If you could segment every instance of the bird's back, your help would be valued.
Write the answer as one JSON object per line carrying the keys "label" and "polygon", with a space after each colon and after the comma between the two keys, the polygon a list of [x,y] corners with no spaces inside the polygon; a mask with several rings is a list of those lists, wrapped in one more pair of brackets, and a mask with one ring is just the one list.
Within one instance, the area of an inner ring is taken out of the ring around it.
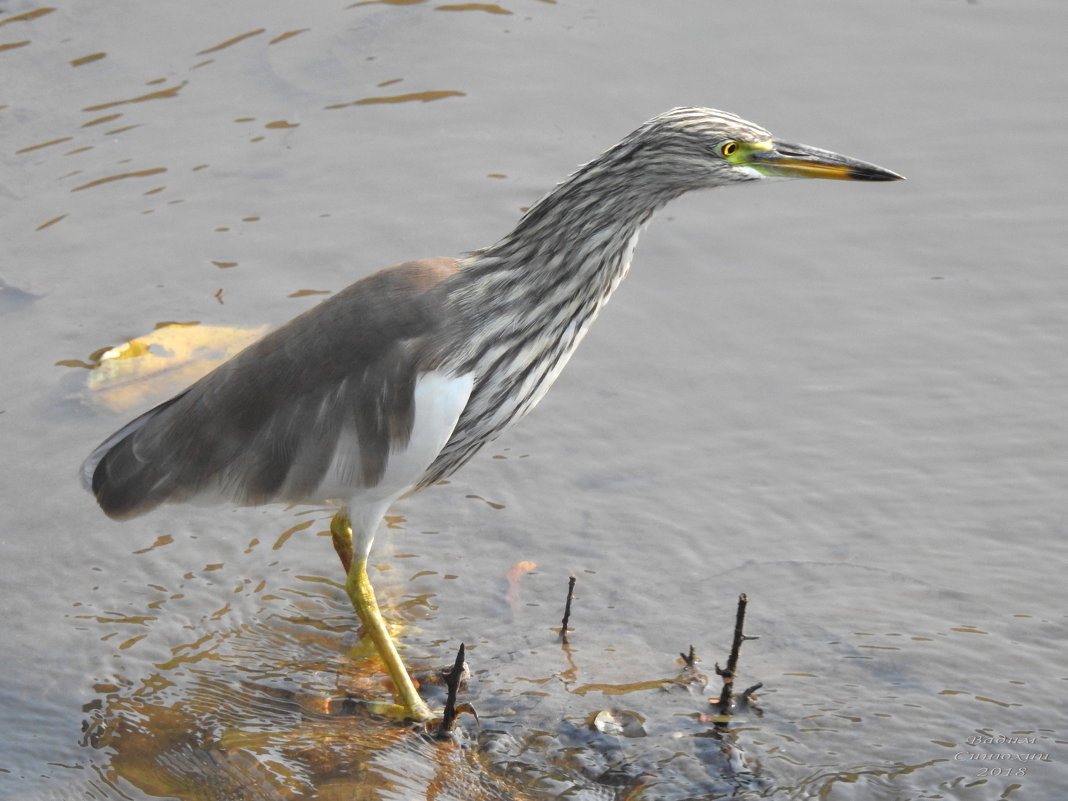
{"label": "bird's back", "polygon": [[377,273],[355,283],[255,343],[180,394],[140,416],[101,444],[83,465],[84,481],[109,516],[126,519],[168,502],[223,500],[243,505],[273,502],[317,502],[333,498],[342,485],[352,489],[375,485],[385,472],[391,453],[406,446],[415,417],[415,388],[421,373],[435,369],[429,347],[445,324],[440,282],[457,271],[456,260],[440,259],[406,263]]}

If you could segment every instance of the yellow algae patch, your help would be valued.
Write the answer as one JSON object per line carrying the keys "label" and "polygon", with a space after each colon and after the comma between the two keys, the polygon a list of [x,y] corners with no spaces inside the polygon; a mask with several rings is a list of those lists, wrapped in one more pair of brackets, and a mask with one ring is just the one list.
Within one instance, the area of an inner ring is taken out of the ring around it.
{"label": "yellow algae patch", "polygon": [[436,6],[436,10],[449,11],[482,11],[488,13],[503,15],[510,15],[513,13],[497,4],[489,3],[462,3]]}
{"label": "yellow algae patch", "polygon": [[157,99],[164,99],[176,97],[179,92],[188,82],[184,81],[176,86],[134,97],[120,100],[107,102],[83,108],[82,110],[87,112],[103,110],[121,105],[147,101]]}
{"label": "yellow algae patch", "polygon": [[334,104],[323,107],[328,110],[338,109],[347,107],[374,104],[384,104],[414,102],[430,102],[450,97],[465,97],[466,93],[453,90],[435,90],[388,96],[372,96],[345,103]]}
{"label": "yellow algae patch", "polygon": [[102,59],[106,57],[106,52],[98,52],[91,54],[70,61],[70,66],[77,67]]}
{"label": "yellow algae patch", "polygon": [[71,189],[71,192],[79,191],[119,180],[156,175],[167,171],[167,168],[159,167],[113,175],[97,179]]}
{"label": "yellow algae patch", "polygon": [[0,27],[9,23],[21,21],[28,21],[46,15],[55,11],[55,7],[44,7],[25,12],[0,20]]}
{"label": "yellow algae patch", "polygon": [[105,351],[100,357],[87,382],[92,402],[116,411],[123,411],[150,403],[154,400],[181,390],[262,336],[267,331],[268,325],[252,329],[200,325],[172,324]]}
{"label": "yellow algae patch", "polygon": [[265,32],[265,29],[261,28],[238,35],[204,50],[198,51],[195,55],[205,55],[213,53],[234,45],[248,38],[256,36]]}
{"label": "yellow algae patch", "polygon": [[70,141],[73,137],[67,136],[28,146],[15,151],[16,154],[21,154],[37,150],[65,142]]}
{"label": "yellow algae patch", "polygon": [[269,44],[272,45],[293,37],[309,30],[308,28],[302,28],[284,32],[269,41]]}

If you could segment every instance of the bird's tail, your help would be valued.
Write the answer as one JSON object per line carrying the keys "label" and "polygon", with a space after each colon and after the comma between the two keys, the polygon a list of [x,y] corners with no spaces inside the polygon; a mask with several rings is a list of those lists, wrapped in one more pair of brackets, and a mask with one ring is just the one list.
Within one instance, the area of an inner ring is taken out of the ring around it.
{"label": "bird's tail", "polygon": [[101,508],[110,518],[123,519],[143,514],[158,505],[163,499],[152,491],[158,482],[151,463],[138,458],[134,440],[136,434],[182,397],[182,393],[144,413],[118,430],[97,446],[81,466],[81,481],[84,488],[94,495]]}

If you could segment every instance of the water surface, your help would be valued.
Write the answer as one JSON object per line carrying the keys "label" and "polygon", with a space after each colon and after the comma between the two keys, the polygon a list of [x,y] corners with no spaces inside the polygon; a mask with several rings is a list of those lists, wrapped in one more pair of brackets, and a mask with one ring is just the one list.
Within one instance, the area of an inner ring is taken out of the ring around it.
{"label": "water surface", "polygon": [[[1064,153],[1067,13],[1059,2],[662,3],[520,0],[498,6],[415,3],[7,5],[0,19],[0,125],[2,129],[0,328],[5,343],[0,403],[4,668],[0,685],[0,795],[13,798],[444,797],[581,797],[718,798],[743,791],[772,798],[1051,798],[1068,783],[1063,659],[1068,465]],[[444,485],[404,502],[376,553],[379,594],[402,621],[406,656],[417,669],[447,665],[463,640],[473,674],[466,691],[482,722],[464,721],[465,747],[424,743],[330,704],[376,675],[358,655],[323,509],[166,509],[120,526],[105,519],[78,486],[76,467],[94,445],[136,412],[101,409],[84,387],[94,355],[167,321],[247,328],[283,321],[372,270],[410,258],[455,254],[494,242],[552,184],[654,114],[681,103],[729,108],[784,136],[878,162],[910,178],[896,186],[801,182],[692,195],[666,209],[641,239],[633,271],[541,407]],[[713,691],[656,684],[678,674],[677,654],[694,643],[705,671],[726,658],[738,593],[751,599],[742,683],[764,682],[758,706],[723,739],[700,717]],[[630,710],[645,719],[644,737],[601,736],[585,723],[602,709]],[[579,577],[569,647],[556,640],[568,577]]]}

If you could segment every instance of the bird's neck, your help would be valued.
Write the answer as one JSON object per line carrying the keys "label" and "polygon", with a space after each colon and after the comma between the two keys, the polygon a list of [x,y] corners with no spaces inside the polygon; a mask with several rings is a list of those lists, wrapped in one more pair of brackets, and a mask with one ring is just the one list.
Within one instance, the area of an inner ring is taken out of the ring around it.
{"label": "bird's neck", "polygon": [[603,263],[629,250],[635,236],[654,213],[681,192],[654,188],[638,174],[638,166],[608,162],[603,158],[581,168],[531,207],[520,220],[513,231],[480,255],[485,258],[496,258],[509,265],[525,262],[543,274],[564,269],[580,280],[588,277],[589,270],[598,271],[607,265]]}
{"label": "bird's neck", "polygon": [[457,376],[473,376],[472,390],[454,435],[423,480],[429,484],[448,474],[484,444],[533,408],[558,376],[599,311],[627,271],[640,227],[671,197],[637,196],[626,182],[606,182],[602,173],[589,174],[590,164],[532,207],[511,233],[491,247],[460,260],[459,270],[441,283],[445,322],[441,335],[428,345],[428,362]]}
{"label": "bird's neck", "polygon": [[580,336],[626,274],[640,229],[658,209],[680,193],[650,191],[625,170],[603,169],[595,162],[579,170],[528,210],[513,231],[492,246],[465,259],[461,266],[460,301],[472,316],[485,320],[490,327],[503,326],[513,330],[539,330],[552,337],[577,329]]}

